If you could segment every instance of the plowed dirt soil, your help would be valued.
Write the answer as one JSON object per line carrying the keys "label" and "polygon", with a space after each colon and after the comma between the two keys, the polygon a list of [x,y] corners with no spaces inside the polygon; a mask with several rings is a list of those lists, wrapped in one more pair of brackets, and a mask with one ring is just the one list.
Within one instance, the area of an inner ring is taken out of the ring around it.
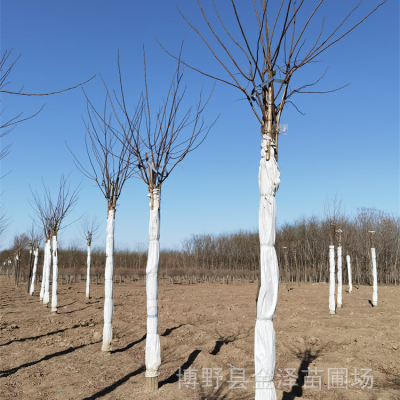
{"label": "plowed dirt soil", "polygon": [[[53,313],[39,301],[37,284],[34,296],[27,295],[23,281],[16,289],[11,278],[0,276],[0,399],[163,399],[170,400],[193,399],[254,399],[254,368],[253,357],[256,283],[220,283],[172,284],[166,281],[159,286],[159,327],[162,362],[159,379],[159,392],[144,393],[145,367],[146,298],[144,281],[114,283],[113,350],[109,355],[101,352],[104,291],[104,284],[92,285],[90,301],[85,298],[85,282],[59,285],[58,312]],[[372,286],[354,287],[351,294],[347,293],[347,284],[343,289],[343,308],[337,309],[336,315],[328,315],[328,284],[290,284],[289,292],[283,284],[280,288],[278,305],[274,320],[276,335],[276,367],[274,380],[278,400],[290,400],[298,397],[314,399],[400,399],[400,286],[383,286],[378,287],[379,302],[375,308],[371,306]],[[304,380],[305,372],[310,367],[321,379],[321,388],[308,386],[319,386],[319,378]],[[215,368],[212,373],[223,377],[207,380],[202,376],[206,368]],[[181,379],[176,375],[185,370],[186,374]]]}

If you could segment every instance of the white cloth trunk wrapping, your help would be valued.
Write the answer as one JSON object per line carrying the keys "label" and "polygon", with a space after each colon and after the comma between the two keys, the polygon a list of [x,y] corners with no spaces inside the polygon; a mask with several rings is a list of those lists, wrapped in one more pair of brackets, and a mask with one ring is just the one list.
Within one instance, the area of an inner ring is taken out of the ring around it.
{"label": "white cloth trunk wrapping", "polygon": [[34,262],[32,274],[30,291],[30,295],[33,295],[34,291],[34,287],[36,276],[37,265],[38,259],[38,250],[37,248],[34,252]]}
{"label": "white cloth trunk wrapping", "polygon": [[378,296],[377,289],[378,291],[377,282],[377,272],[376,259],[376,255],[375,248],[371,248],[372,264],[373,270],[372,268],[373,278],[373,292],[372,303],[375,307],[377,304],[378,300]]}
{"label": "white cloth trunk wrapping", "polygon": [[329,306],[330,314],[335,314],[335,257],[334,246],[330,244],[329,249],[329,264],[330,268],[329,289]]}
{"label": "white cloth trunk wrapping", "polygon": [[58,270],[58,259],[57,240],[57,236],[53,236],[52,238],[53,244],[53,266],[52,287],[52,296],[51,311],[56,313],[57,309],[57,292]]}
{"label": "white cloth trunk wrapping", "polygon": [[45,287],[46,275],[47,256],[47,240],[45,240],[44,247],[43,263],[42,274],[42,278],[40,294],[40,300],[43,300],[44,296]]}
{"label": "white cloth trunk wrapping", "polygon": [[338,271],[337,274],[338,283],[337,300],[337,306],[340,307],[342,306],[342,248],[341,246],[337,248],[337,259],[338,257],[337,264]]}
{"label": "white cloth trunk wrapping", "polygon": [[351,268],[350,255],[348,255],[346,256],[348,271],[348,277],[349,289],[349,293],[353,292],[352,291],[352,275]]}
{"label": "white cloth trunk wrapping", "polygon": [[258,177],[260,194],[259,213],[260,264],[260,288],[257,303],[254,350],[255,360],[256,400],[272,400],[277,398],[273,381],[276,357],[274,328],[272,323],[277,304],[279,284],[279,272],[276,252],[274,247],[276,231],[276,208],[275,195],[280,183],[280,172],[274,156],[274,150],[271,146],[270,160],[266,161],[267,135],[263,135],[261,146],[261,157]]}
{"label": "white cloth trunk wrapping", "polygon": [[112,333],[113,300],[113,272],[114,250],[114,231],[115,223],[114,214],[115,212],[112,208],[108,213],[107,223],[106,252],[105,279],[105,291],[104,314],[103,340],[102,351],[111,351]]}
{"label": "white cloth trunk wrapping", "polygon": [[87,260],[87,272],[86,289],[86,297],[89,298],[90,296],[90,256],[91,258],[90,249],[90,245],[88,245]]}
{"label": "white cloth trunk wrapping", "polygon": [[147,330],[145,355],[146,377],[155,377],[159,375],[158,369],[161,364],[160,344],[158,332],[158,280],[159,258],[160,217],[160,210],[158,209],[159,201],[159,193],[158,189],[153,189],[153,195],[154,203],[153,210],[150,209],[149,234],[149,241],[148,256],[146,270],[146,284],[147,306]]}
{"label": "white cloth trunk wrapping", "polygon": [[49,290],[50,282],[50,277],[51,257],[51,242],[49,238],[48,243],[47,250],[46,269],[45,289],[44,292],[43,304],[48,304],[50,300]]}

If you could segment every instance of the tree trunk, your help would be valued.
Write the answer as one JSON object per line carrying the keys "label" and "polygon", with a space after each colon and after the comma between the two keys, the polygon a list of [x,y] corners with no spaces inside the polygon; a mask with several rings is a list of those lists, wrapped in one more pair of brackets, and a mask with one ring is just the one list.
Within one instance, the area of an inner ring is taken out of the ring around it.
{"label": "tree trunk", "polygon": [[91,259],[90,244],[88,244],[87,257],[87,270],[86,289],[86,298],[89,298],[90,300],[90,261]]}
{"label": "tree trunk", "polygon": [[58,269],[58,260],[57,239],[57,233],[55,232],[52,238],[53,244],[53,258],[52,256],[53,266],[52,287],[52,296],[51,311],[53,312],[57,312],[57,291]]}
{"label": "tree trunk", "polygon": [[289,276],[288,269],[288,259],[286,251],[284,251],[285,270],[285,286],[287,291],[289,291],[288,282],[288,274]]}
{"label": "tree trunk", "polygon": [[[260,272],[258,277],[259,285],[255,331],[254,354],[255,358],[256,400],[267,399],[276,399],[276,393],[273,381],[276,357],[275,342],[275,334],[272,320],[276,309],[279,284],[279,272],[277,256],[274,248],[276,231],[276,206],[275,195],[280,183],[280,172],[274,156],[274,148],[268,144],[272,137],[265,135],[264,126],[262,128],[261,157],[258,177],[260,194],[259,213],[260,266]],[[266,131],[271,132],[272,128]]]}
{"label": "tree trunk", "polygon": [[26,289],[27,293],[29,293],[30,287],[30,281],[32,276],[33,262],[33,255],[34,251],[33,250],[32,243],[30,243],[30,250],[28,266],[29,270],[28,274],[27,285]]}
{"label": "tree trunk", "polygon": [[43,264],[41,278],[41,284],[40,297],[40,301],[43,301],[44,296],[45,284],[46,265],[47,259],[47,240],[45,239],[44,245],[43,260]]}
{"label": "tree trunk", "polygon": [[330,244],[329,249],[329,261],[330,269],[329,290],[329,314],[333,315],[334,313],[335,315],[335,257],[334,246]]}
{"label": "tree trunk", "polygon": [[114,256],[114,238],[115,216],[115,209],[111,208],[108,212],[107,223],[106,253],[106,261],[104,278],[105,280],[104,321],[103,334],[103,340],[102,351],[111,351],[112,333],[113,300],[113,278]]}
{"label": "tree trunk", "polygon": [[377,306],[378,300],[378,296],[377,289],[378,291],[377,284],[377,274],[376,257],[375,248],[371,248],[371,254],[373,270],[372,269],[373,279],[373,293],[372,302],[373,306]]}
{"label": "tree trunk", "polygon": [[18,287],[19,279],[20,261],[19,259],[18,252],[15,258],[14,277],[14,279],[16,287]]}
{"label": "tree trunk", "polygon": [[44,290],[43,304],[46,305],[49,303],[50,299],[49,291],[50,277],[51,257],[51,240],[49,237],[47,244],[46,268],[46,276]]}
{"label": "tree trunk", "polygon": [[352,275],[351,268],[350,255],[348,255],[346,256],[348,271],[348,275],[349,293],[353,292],[352,291]]}
{"label": "tree trunk", "polygon": [[150,391],[154,391],[158,390],[158,369],[161,364],[160,345],[158,330],[158,284],[159,252],[160,222],[159,197],[159,189],[153,189],[153,200],[150,205],[153,203],[153,209],[150,209],[149,236],[149,241],[148,256],[146,270],[146,284],[147,306],[147,330],[145,356],[146,371],[145,375],[146,379],[146,390]]}
{"label": "tree trunk", "polygon": [[338,282],[337,301],[337,306],[338,308],[342,308],[342,259],[342,248],[340,245],[337,249],[337,259],[338,257],[337,264],[338,269],[337,276]]}
{"label": "tree trunk", "polygon": [[33,295],[36,276],[37,267],[38,257],[39,248],[37,247],[34,253],[34,263],[33,267],[31,283],[30,290],[30,295]]}

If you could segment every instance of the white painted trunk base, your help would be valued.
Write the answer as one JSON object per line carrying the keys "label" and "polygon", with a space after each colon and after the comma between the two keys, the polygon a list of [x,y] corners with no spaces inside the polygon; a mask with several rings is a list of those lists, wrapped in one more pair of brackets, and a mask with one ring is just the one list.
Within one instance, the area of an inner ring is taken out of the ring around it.
{"label": "white painted trunk base", "polygon": [[58,269],[58,260],[57,241],[57,237],[56,235],[52,237],[53,241],[53,266],[52,287],[52,296],[51,311],[53,312],[57,312],[57,291]]}
{"label": "white painted trunk base", "polygon": [[38,258],[38,250],[37,248],[34,252],[34,262],[32,274],[30,290],[30,295],[33,295],[34,291],[34,287],[35,283],[37,266]]}
{"label": "white painted trunk base", "polygon": [[47,258],[47,240],[45,240],[44,247],[44,256],[42,272],[42,278],[40,294],[40,301],[43,301],[45,289],[46,272]]}
{"label": "white painted trunk base", "polygon": [[329,314],[335,314],[335,309],[336,311],[335,304],[335,257],[334,246],[330,244],[329,249],[329,264],[330,268],[329,289]]}
{"label": "white painted trunk base", "polygon": [[338,282],[337,301],[337,307],[340,308],[342,307],[342,248],[341,246],[337,248],[337,266],[338,270],[337,275]]}
{"label": "white painted trunk base", "polygon": [[275,195],[280,183],[280,172],[274,156],[274,149],[271,145],[270,159],[266,161],[267,139],[271,139],[267,135],[263,135],[261,146],[261,156],[258,179],[260,195],[259,212],[260,265],[260,288],[257,303],[257,309],[255,329],[255,339],[254,346],[256,391],[255,400],[273,400],[277,398],[273,381],[276,357],[275,340],[275,334],[273,324],[273,319],[277,304],[279,284],[279,272],[276,252],[274,247],[276,231],[276,206]]}
{"label": "white painted trunk base", "polygon": [[51,242],[49,238],[47,248],[46,267],[46,275],[44,291],[43,304],[47,305],[49,303],[50,299],[49,291],[50,283],[50,277],[51,257]]}
{"label": "white painted trunk base", "polygon": [[102,347],[102,351],[111,351],[112,335],[113,298],[113,274],[114,240],[114,234],[115,220],[114,218],[115,212],[112,208],[108,213],[107,221],[106,254],[105,277],[105,290],[104,313],[103,342]]}
{"label": "white painted trunk base", "polygon": [[146,369],[145,378],[151,378],[159,376],[158,370],[161,364],[160,343],[158,332],[158,280],[159,258],[160,217],[159,202],[159,189],[153,189],[153,210],[150,209],[149,234],[149,241],[148,256],[146,270],[146,285],[147,307],[147,330],[145,354],[145,361]]}
{"label": "white painted trunk base", "polygon": [[349,289],[349,293],[353,292],[352,291],[352,275],[351,268],[350,255],[348,255],[346,256],[348,271],[348,277]]}
{"label": "white painted trunk base", "polygon": [[90,251],[90,247],[88,244],[87,259],[87,272],[86,289],[86,298],[90,298],[90,261],[91,255]]}
{"label": "white painted trunk base", "polygon": [[376,255],[375,248],[371,248],[372,264],[373,268],[372,273],[373,271],[373,291],[372,304],[375,306],[377,306],[378,302],[378,294],[377,289],[378,291],[377,282],[377,274]]}

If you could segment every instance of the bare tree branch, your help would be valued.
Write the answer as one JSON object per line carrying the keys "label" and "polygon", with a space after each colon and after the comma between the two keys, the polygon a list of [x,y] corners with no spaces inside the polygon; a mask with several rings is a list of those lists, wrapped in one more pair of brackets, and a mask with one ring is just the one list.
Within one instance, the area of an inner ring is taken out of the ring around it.
{"label": "bare tree branch", "polygon": [[[319,44],[323,33],[325,22],[325,16],[322,20],[321,28],[310,49],[305,50],[306,41],[303,37],[307,29],[321,7],[323,0],[314,7],[302,26],[301,31],[296,35],[296,24],[305,1],[301,0],[298,4],[290,0],[281,1],[270,32],[267,9],[268,0],[260,0],[261,11],[257,8],[256,0],[253,0],[259,31],[256,43],[256,54],[251,48],[248,34],[244,30],[235,1],[230,0],[242,41],[236,40],[231,32],[222,21],[221,16],[212,0],[215,12],[224,31],[228,34],[229,39],[226,43],[222,41],[216,29],[212,26],[208,17],[205,12],[201,1],[197,0],[203,17],[214,37],[224,50],[220,55],[212,46],[205,35],[195,28],[182,13],[178,10],[186,22],[198,35],[218,62],[235,82],[233,83],[204,72],[185,62],[181,61],[182,64],[204,75],[238,88],[244,93],[258,121],[265,126],[269,114],[273,115],[271,128],[279,123],[285,104],[289,103],[288,99],[295,93],[330,93],[341,89],[347,85],[329,91],[303,91],[297,89],[288,94],[288,86],[295,71],[311,62],[315,62],[315,58],[324,51],[347,35],[388,0],[382,1],[357,23],[336,39],[333,37],[363,1],[358,3],[326,38]],[[274,95],[274,80],[270,81],[268,87],[264,85],[260,94],[256,89],[263,85],[265,80],[275,77],[276,69],[280,72],[283,81]],[[240,50],[239,55],[234,57],[229,47],[231,40]],[[245,73],[239,65],[242,65],[241,56],[249,65],[249,74]],[[270,105],[267,97],[268,88],[272,88],[273,100]],[[232,68],[225,63],[223,56],[227,56],[233,64]],[[171,54],[160,44],[161,48],[168,54],[179,61],[179,58]],[[277,59],[283,59],[284,65],[277,65]],[[237,75],[241,75],[245,83],[241,83]],[[290,40],[290,47],[286,46],[286,39]],[[273,36],[278,32],[278,37],[273,40]],[[313,86],[316,82],[301,87]],[[274,138],[277,146],[278,136]],[[305,55],[301,56],[302,51]]]}

